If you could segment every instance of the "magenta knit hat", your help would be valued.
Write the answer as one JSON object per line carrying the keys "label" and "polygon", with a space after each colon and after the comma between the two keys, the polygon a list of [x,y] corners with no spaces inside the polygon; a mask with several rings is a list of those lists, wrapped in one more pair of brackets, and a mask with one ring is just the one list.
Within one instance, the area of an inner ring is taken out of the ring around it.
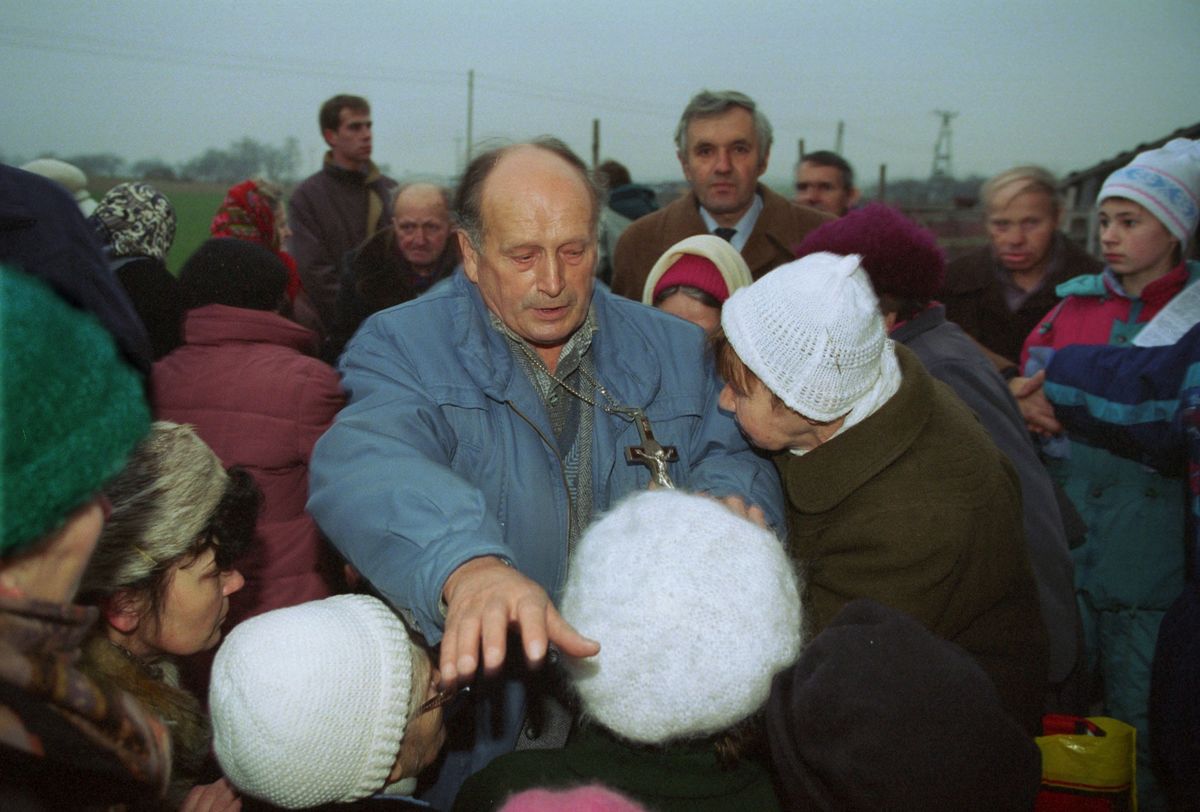
{"label": "magenta knit hat", "polygon": [[730,294],[728,287],[720,271],[711,259],[694,254],[682,254],[671,266],[656,284],[652,297],[656,302],[660,294],[669,288],[682,285],[696,288],[710,295],[719,302],[724,302]]}
{"label": "magenta knit hat", "polygon": [[823,252],[841,255],[857,254],[877,294],[924,301],[932,300],[941,288],[945,274],[945,257],[933,234],[896,210],[881,203],[872,203],[835,220],[824,223],[808,235],[795,250],[797,258]]}

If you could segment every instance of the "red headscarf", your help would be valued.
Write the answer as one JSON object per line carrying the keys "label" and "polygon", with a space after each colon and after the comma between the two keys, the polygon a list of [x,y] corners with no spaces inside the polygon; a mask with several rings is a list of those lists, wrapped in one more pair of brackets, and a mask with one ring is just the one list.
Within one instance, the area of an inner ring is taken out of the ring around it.
{"label": "red headscarf", "polygon": [[210,232],[213,237],[229,237],[260,244],[276,253],[288,268],[289,278],[286,292],[289,300],[293,300],[302,287],[294,258],[282,249],[275,223],[275,209],[276,201],[263,195],[253,180],[246,180],[230,188],[211,223]]}

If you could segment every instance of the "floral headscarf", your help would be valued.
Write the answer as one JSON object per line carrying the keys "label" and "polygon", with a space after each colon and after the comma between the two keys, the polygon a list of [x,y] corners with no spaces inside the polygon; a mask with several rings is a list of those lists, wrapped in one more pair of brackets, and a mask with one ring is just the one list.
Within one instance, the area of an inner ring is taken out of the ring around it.
{"label": "floral headscarf", "polygon": [[256,243],[278,253],[281,247],[275,220],[276,200],[262,193],[255,181],[246,180],[230,188],[212,221],[210,231],[213,237],[232,237]]}
{"label": "floral headscarf", "polygon": [[148,256],[165,262],[176,234],[176,213],[167,197],[145,182],[128,182],[117,185],[104,195],[90,219],[96,225],[105,244],[109,247],[112,258]]}

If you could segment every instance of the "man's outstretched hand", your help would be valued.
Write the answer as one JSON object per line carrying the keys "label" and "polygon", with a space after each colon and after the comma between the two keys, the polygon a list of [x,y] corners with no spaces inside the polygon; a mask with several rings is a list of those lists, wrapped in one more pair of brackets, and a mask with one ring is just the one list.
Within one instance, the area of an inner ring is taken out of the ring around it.
{"label": "man's outstretched hand", "polygon": [[525,656],[530,665],[537,665],[545,658],[549,645],[553,644],[565,654],[574,657],[593,656],[599,652],[600,644],[582,636],[563,619],[544,590],[536,583],[494,556],[485,556],[468,561],[456,569],[447,580],[443,590],[447,611],[440,653],[440,669],[444,686],[469,680],[479,667],[479,654],[482,649],[482,665],[485,673],[495,673],[504,662],[509,627],[516,624],[520,631]]}

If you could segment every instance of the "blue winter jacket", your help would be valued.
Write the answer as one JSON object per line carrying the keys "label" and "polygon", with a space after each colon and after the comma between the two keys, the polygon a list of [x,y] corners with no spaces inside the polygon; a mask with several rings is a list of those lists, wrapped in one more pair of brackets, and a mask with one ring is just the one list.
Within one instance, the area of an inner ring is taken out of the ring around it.
{"label": "blue winter jacket", "polygon": [[[349,402],[317,445],[313,456],[309,509],[333,543],[395,606],[411,610],[430,644],[441,639],[441,589],[450,573],[468,559],[488,555],[502,556],[557,598],[566,575],[569,494],[544,404],[512,356],[507,339],[494,329],[475,286],[460,271],[418,300],[383,311],[364,323],[339,363]],[[644,408],[660,444],[676,446],[680,459],[670,467],[677,486],[720,496],[735,494],[762,507],[773,526],[782,528],[781,491],[773,466],[750,450],[731,417],[717,410],[719,384],[705,351],[702,330],[680,319],[624,299],[597,284],[593,299],[598,328],[591,346],[598,378],[617,402]],[[648,469],[625,462],[625,448],[639,443],[638,431],[627,419],[595,409],[593,455],[594,511],[600,513],[629,492],[648,487]]]}

